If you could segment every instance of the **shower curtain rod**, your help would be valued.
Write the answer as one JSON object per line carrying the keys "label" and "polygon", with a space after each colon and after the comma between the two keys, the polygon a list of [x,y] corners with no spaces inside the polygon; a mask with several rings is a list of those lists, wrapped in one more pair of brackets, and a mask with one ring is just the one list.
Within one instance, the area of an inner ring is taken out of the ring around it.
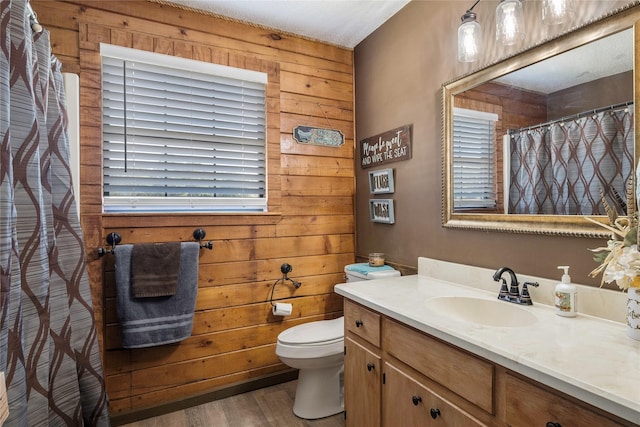
{"label": "shower curtain rod", "polygon": [[626,102],[612,105],[592,110],[585,111],[583,112],[542,123],[530,126],[517,129],[509,129],[507,134],[512,135],[524,131],[526,131],[548,126],[555,123],[563,122],[567,120],[575,120],[589,115],[611,110],[611,111],[619,109],[633,105],[633,101],[628,101]]}

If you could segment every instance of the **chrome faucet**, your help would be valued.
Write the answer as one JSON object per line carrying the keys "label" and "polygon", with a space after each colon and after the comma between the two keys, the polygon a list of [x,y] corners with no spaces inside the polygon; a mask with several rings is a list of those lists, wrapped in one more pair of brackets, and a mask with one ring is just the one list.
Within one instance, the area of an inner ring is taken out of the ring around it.
{"label": "chrome faucet", "polygon": [[[528,286],[538,287],[540,285],[536,282],[524,282],[522,288],[522,294],[520,294],[518,280],[514,271],[507,267],[500,267],[493,275],[493,281],[501,281],[501,288],[497,299],[519,304],[528,305],[532,305],[532,301],[528,290]],[[506,280],[501,276],[506,272],[508,272],[510,276],[510,286],[507,288]]]}

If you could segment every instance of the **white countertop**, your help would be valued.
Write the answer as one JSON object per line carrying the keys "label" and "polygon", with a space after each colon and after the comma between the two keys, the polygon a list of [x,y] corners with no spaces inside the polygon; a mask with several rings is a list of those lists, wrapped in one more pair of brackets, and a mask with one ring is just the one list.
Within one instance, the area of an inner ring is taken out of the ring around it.
{"label": "white countertop", "polygon": [[334,286],[337,293],[387,316],[450,343],[627,420],[640,425],[640,342],[627,337],[624,324],[579,313],[574,319],[557,316],[553,307],[534,302],[534,306],[519,306],[535,315],[536,322],[528,326],[487,326],[467,322],[431,312],[426,308],[425,301],[430,298],[449,295],[468,296],[496,300],[499,286],[492,292],[422,275],[414,275],[395,278],[345,283]]}

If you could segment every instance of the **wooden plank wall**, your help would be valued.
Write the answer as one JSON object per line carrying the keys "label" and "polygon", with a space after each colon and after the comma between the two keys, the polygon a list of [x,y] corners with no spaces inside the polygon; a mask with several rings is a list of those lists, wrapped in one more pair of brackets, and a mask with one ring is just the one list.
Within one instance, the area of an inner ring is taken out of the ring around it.
{"label": "wooden plank wall", "polygon": [[578,85],[549,94],[547,98],[547,120],[555,120],[574,115],[598,108],[629,102],[633,102],[634,85],[633,74],[633,70],[625,72]]}
{"label": "wooden plank wall", "polygon": [[[63,71],[81,74],[81,216],[97,323],[99,328],[111,414],[116,415],[160,405],[225,386],[287,370],[274,353],[276,337],[283,329],[304,322],[341,316],[342,301],[333,291],[334,284],[344,281],[343,267],[354,261],[354,229],[353,51],[215,17],[147,1],[56,1],[34,0],[32,4],[42,25],[50,32],[53,51],[63,63]],[[99,43],[102,42],[263,71],[269,74],[268,97],[268,173],[269,213],[245,215],[144,215],[104,215],[101,202],[101,124]],[[203,227],[215,249],[201,251],[198,296],[192,337],[179,344],[146,349],[122,350],[114,301],[115,291],[112,254],[99,259],[96,248],[106,245],[105,236],[114,230],[121,234],[123,243],[156,242],[192,240],[193,229]],[[292,138],[292,129],[298,124],[339,129],[346,135],[346,144],[340,148],[299,145]],[[281,276],[280,265],[286,261],[294,267],[290,275],[304,284],[295,292],[290,286],[277,286],[274,298],[294,304],[294,313],[285,319],[272,317],[267,300],[272,283]]]}

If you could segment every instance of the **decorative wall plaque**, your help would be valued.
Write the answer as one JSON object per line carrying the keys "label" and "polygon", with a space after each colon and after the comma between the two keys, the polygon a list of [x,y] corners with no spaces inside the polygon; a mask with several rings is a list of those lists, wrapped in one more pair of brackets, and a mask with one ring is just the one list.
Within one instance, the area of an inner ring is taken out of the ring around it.
{"label": "decorative wall plaque", "polygon": [[298,143],[305,144],[317,145],[335,147],[341,147],[344,143],[344,136],[340,130],[320,128],[299,125],[293,129],[293,137]]}
{"label": "decorative wall plaque", "polygon": [[380,170],[369,171],[369,183],[370,193],[373,194],[394,193],[395,189],[393,171],[393,169],[384,169]]}
{"label": "decorative wall plaque", "polygon": [[412,125],[406,125],[360,141],[360,157],[361,165],[363,169],[392,162],[411,159],[412,155],[411,144]]}
{"label": "decorative wall plaque", "polygon": [[394,199],[369,199],[370,214],[370,218],[372,222],[384,223],[387,224],[395,224],[394,205]]}

